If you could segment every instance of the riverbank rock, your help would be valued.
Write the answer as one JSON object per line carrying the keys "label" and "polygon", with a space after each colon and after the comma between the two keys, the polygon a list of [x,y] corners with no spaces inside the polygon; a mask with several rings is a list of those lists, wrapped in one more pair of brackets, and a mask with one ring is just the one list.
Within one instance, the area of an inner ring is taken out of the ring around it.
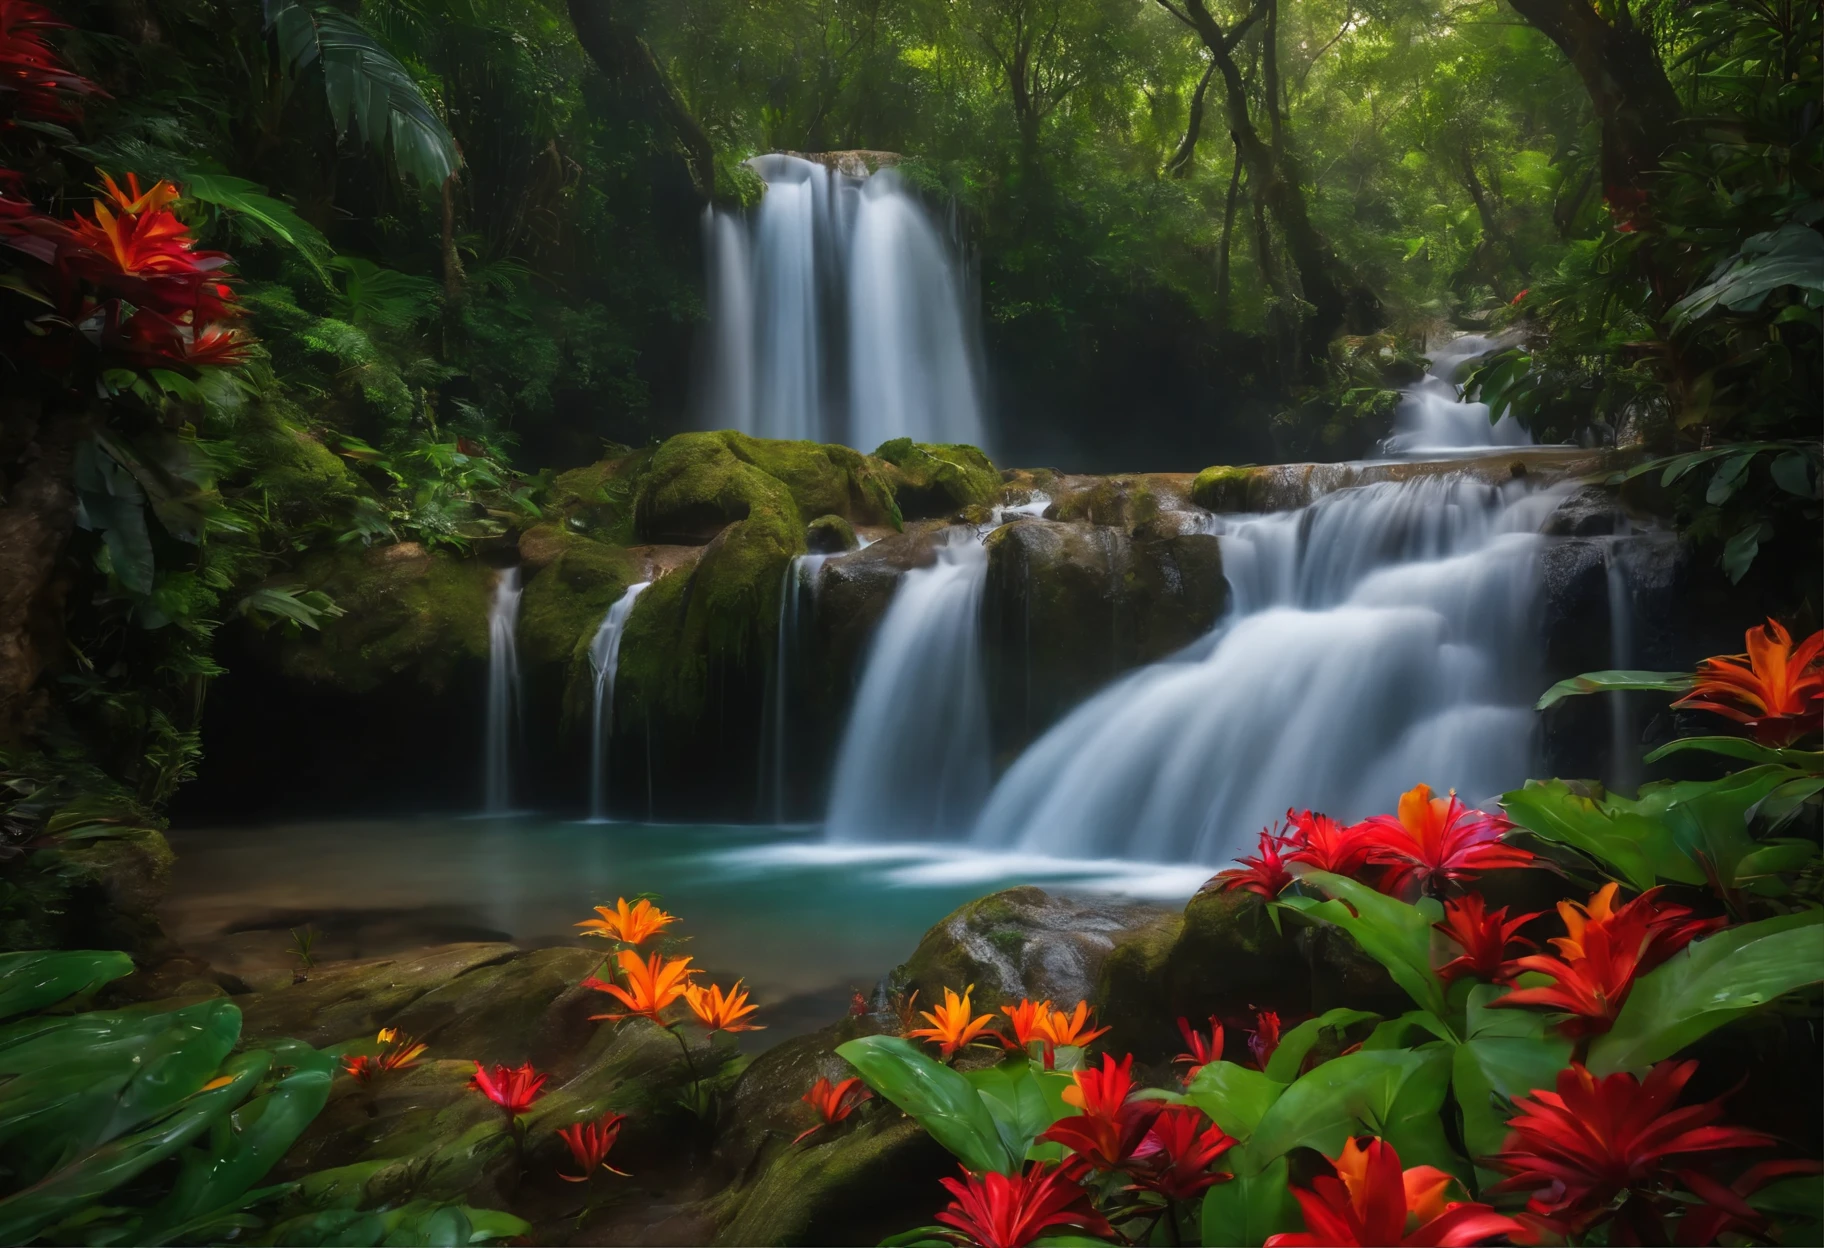
{"label": "riverbank rock", "polygon": [[1114,527],[1132,534],[1194,532],[1202,517],[1192,498],[1193,473],[1153,473],[1098,476],[1055,474],[1047,491],[1053,500],[1045,515],[1045,519]]}
{"label": "riverbank rock", "polygon": [[905,437],[884,442],[873,455],[892,467],[888,475],[901,515],[906,519],[943,518],[972,505],[987,505],[999,495],[1000,477],[992,462],[976,447],[958,444],[918,444]]}

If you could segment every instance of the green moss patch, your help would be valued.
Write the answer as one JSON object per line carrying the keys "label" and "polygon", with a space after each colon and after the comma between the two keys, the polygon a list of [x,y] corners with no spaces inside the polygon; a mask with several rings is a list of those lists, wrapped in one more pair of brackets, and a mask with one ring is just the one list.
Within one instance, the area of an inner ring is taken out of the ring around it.
{"label": "green moss patch", "polygon": [[884,442],[873,454],[893,467],[894,493],[902,516],[907,519],[941,517],[970,505],[991,503],[1000,495],[1001,476],[987,456],[977,448],[963,444],[918,444],[905,437]]}

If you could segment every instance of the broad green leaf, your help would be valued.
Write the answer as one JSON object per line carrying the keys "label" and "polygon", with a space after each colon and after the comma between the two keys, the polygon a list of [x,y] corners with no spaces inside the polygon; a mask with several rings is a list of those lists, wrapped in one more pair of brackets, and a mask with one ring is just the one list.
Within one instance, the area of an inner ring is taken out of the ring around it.
{"label": "broad green leaf", "polygon": [[1248,1141],[1267,1112],[1285,1091],[1286,1086],[1260,1071],[1249,1069],[1227,1061],[1217,1061],[1204,1065],[1186,1090],[1186,1099],[1199,1108],[1229,1135],[1244,1143]]}
{"label": "broad green leaf", "polygon": [[1017,1173],[1021,1158],[1010,1155],[995,1121],[981,1095],[962,1074],[927,1057],[908,1042],[897,1037],[869,1036],[841,1044],[835,1052],[853,1065],[870,1087],[919,1122],[936,1140],[975,1172]]}
{"label": "broad green leaf", "polygon": [[1751,236],[1742,243],[1737,254],[1718,266],[1707,282],[1695,288],[1668,311],[1666,317],[1675,330],[1722,307],[1734,311],[1756,311],[1774,290],[1792,285],[1811,295],[1824,293],[1824,235],[1797,222],[1787,222],[1778,229]]}
{"label": "broad green leaf", "polygon": [[[1365,1050],[1342,1056],[1315,1068],[1285,1090],[1265,1114],[1247,1143],[1253,1164],[1260,1167],[1298,1147],[1311,1147],[1333,1158],[1352,1134],[1381,1134],[1391,1124],[1410,1126],[1413,1111],[1431,1098],[1439,1064],[1448,1072],[1448,1046],[1439,1045],[1420,1050]],[[1408,1081],[1421,1077],[1423,1084],[1409,1101],[1401,1101],[1401,1093]]]}
{"label": "broad green leaf", "polygon": [[1710,861],[1720,879],[1731,879],[1740,860],[1758,846],[1746,829],[1753,810],[1789,780],[1804,779],[1802,774],[1780,765],[1755,766],[1712,781],[1683,781],[1645,786],[1636,800],[1612,798],[1609,804],[1660,822],[1671,834],[1676,845],[1689,859]]}
{"label": "broad green leaf", "polygon": [[1512,821],[1544,840],[1574,848],[1595,859],[1636,889],[1643,891],[1663,879],[1693,885],[1704,883],[1703,872],[1682,853],[1670,829],[1662,822],[1613,799],[1604,805],[1574,792],[1563,781],[1555,780],[1503,794],[1501,802]]}
{"label": "broad green leaf", "polygon": [[129,954],[115,951],[26,951],[0,954],[0,1019],[39,1009],[132,973],[134,966]]}
{"label": "broad green leaf", "polygon": [[1591,1070],[1604,1075],[1625,1069],[1642,1069],[1679,1051],[1713,1030],[1789,992],[1824,981],[1824,910],[1809,910],[1730,928],[1698,941],[1637,981],[1612,1030],[1593,1042],[1587,1064]]}
{"label": "broad green leaf", "polygon": [[1797,451],[1779,455],[1771,465],[1770,474],[1777,485],[1786,492],[1808,499],[1818,499],[1820,495],[1819,483],[1814,476],[1812,457]]}
{"label": "broad green leaf", "polygon": [[1462,1111],[1464,1141],[1473,1159],[1486,1157],[1503,1147],[1510,1101],[1535,1089],[1553,1089],[1558,1072],[1569,1064],[1573,1044],[1549,1034],[1545,1017],[1535,1012],[1487,1008],[1506,991],[1493,985],[1477,985],[1471,994],[1467,1014],[1468,1039],[1453,1054],[1453,1083],[1455,1098]]}
{"label": "broad green leaf", "polygon": [[1395,1147],[1404,1166],[1431,1165],[1467,1179],[1468,1171],[1446,1137],[1442,1114],[1452,1075],[1452,1058],[1456,1045],[1449,1042],[1427,1044],[1414,1051],[1428,1059],[1401,1084],[1385,1117],[1379,1120],[1377,1133]]}
{"label": "broad green leaf", "polygon": [[33,1184],[0,1201],[0,1243],[27,1243],[39,1231],[73,1212],[98,1201],[101,1197],[172,1155],[227,1115],[265,1073],[271,1061],[268,1052],[254,1052],[235,1056],[224,1069],[227,1084],[193,1094],[158,1124],[132,1135],[122,1137],[80,1155]]}
{"label": "broad green leaf", "polygon": [[340,1208],[319,1211],[284,1221],[269,1234],[270,1241],[305,1248],[334,1245],[340,1248],[425,1245],[462,1246],[528,1235],[531,1225],[512,1214],[426,1200],[416,1200],[395,1208],[367,1211]]}
{"label": "broad green leaf", "polygon": [[1379,1018],[1372,1012],[1341,1008],[1335,1008],[1318,1017],[1305,1021],[1283,1035],[1279,1044],[1264,1069],[1269,1077],[1288,1084],[1295,1080],[1308,1053],[1319,1041],[1326,1030],[1340,1034],[1354,1024]]}
{"label": "broad green leaf", "polygon": [[1061,1118],[1078,1112],[1062,1102],[1062,1091],[1073,1083],[1067,1075],[1035,1070],[1030,1059],[1023,1054],[1017,1054],[995,1066],[966,1072],[962,1075],[976,1091],[994,1121],[1002,1143],[1010,1157],[1025,1159],[1033,1148],[1036,1137]]}
{"label": "broad green leaf", "polygon": [[188,1150],[169,1193],[138,1231],[138,1242],[150,1245],[194,1237],[194,1228],[205,1226],[233,1210],[288,1150],[326,1104],[336,1068],[335,1060],[299,1042],[286,1040],[273,1045],[273,1058],[292,1069],[272,1089],[240,1106],[229,1116],[227,1129],[205,1147]]}
{"label": "broad green leaf", "polygon": [[1289,1232],[1298,1226],[1297,1206],[1290,1190],[1287,1159],[1281,1155],[1262,1166],[1254,1167],[1244,1145],[1228,1152],[1225,1162],[1233,1168],[1237,1177],[1208,1189],[1201,1210],[1201,1243],[1208,1248],[1220,1246],[1251,1248],[1275,1234]]}
{"label": "broad green leaf", "polygon": [[333,252],[328,240],[289,205],[269,195],[256,183],[231,175],[192,173],[180,178],[186,197],[228,211],[254,224],[261,233],[291,248],[328,284],[330,275],[324,265]]}
{"label": "broad green leaf", "polygon": [[1443,1021],[1428,1011],[1416,1010],[1380,1024],[1362,1044],[1364,1050],[1409,1048],[1411,1033],[1415,1030],[1423,1031],[1432,1038],[1455,1044],[1458,1038]]}
{"label": "broad green leaf", "polygon": [[1586,673],[1559,682],[1551,687],[1536,703],[1535,709],[1543,711],[1571,696],[1613,691],[1641,691],[1688,692],[1694,683],[1691,673],[1663,672],[1632,670],[1606,670]]}
{"label": "broad green leaf", "polygon": [[1720,563],[1733,584],[1739,583],[1746,574],[1758,554],[1761,541],[1773,535],[1773,526],[1764,522],[1757,522],[1745,526],[1732,535],[1725,544]]}
{"label": "broad green leaf", "polygon": [[1800,870],[1820,856],[1817,844],[1809,840],[1793,838],[1782,838],[1775,841],[1762,843],[1761,847],[1743,857],[1736,865],[1733,882],[1740,886],[1785,872]]}
{"label": "broad green leaf", "polygon": [[1746,738],[1719,736],[1707,736],[1677,739],[1659,747],[1644,757],[1644,763],[1654,763],[1679,752],[1695,750],[1722,755],[1755,764],[1768,764],[1790,767],[1816,774],[1824,774],[1824,752],[1806,751],[1768,747]]}
{"label": "broad green leaf", "polygon": [[1725,460],[1714,473],[1707,489],[1705,499],[1711,506],[1720,506],[1728,501],[1746,481],[1755,453],[1746,452]]}
{"label": "broad green leaf", "polygon": [[1305,871],[1298,876],[1300,882],[1325,892],[1332,900],[1320,901],[1308,897],[1286,896],[1275,904],[1328,922],[1348,932],[1363,950],[1386,968],[1394,980],[1423,1008],[1441,1018],[1446,1012],[1444,989],[1431,965],[1431,928],[1442,916],[1436,902],[1413,906],[1342,876],[1320,871]]}

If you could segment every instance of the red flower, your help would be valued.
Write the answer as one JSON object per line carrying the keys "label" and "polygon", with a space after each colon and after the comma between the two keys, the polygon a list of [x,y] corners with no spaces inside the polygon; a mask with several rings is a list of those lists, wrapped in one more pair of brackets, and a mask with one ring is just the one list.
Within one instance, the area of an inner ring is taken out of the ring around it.
{"label": "red flower", "polygon": [[1097,1170],[1123,1169],[1138,1153],[1162,1107],[1161,1102],[1129,1100],[1134,1088],[1131,1076],[1133,1056],[1125,1056],[1119,1063],[1104,1053],[1101,1068],[1073,1072],[1073,1086],[1062,1091],[1064,1101],[1083,1110],[1081,1114],[1058,1121],[1039,1138],[1063,1144]]}
{"label": "red flower", "polygon": [[1395,1148],[1379,1139],[1370,1140],[1365,1150],[1352,1138],[1334,1161],[1335,1175],[1315,1178],[1310,1189],[1291,1188],[1303,1212],[1306,1232],[1274,1235],[1265,1240],[1266,1248],[1349,1248],[1392,1245],[1434,1248],[1460,1248],[1502,1235],[1513,1236],[1525,1233],[1521,1223],[1480,1203],[1448,1202],[1445,1195],[1452,1177],[1433,1167],[1421,1166],[1403,1170]]}
{"label": "red flower", "polygon": [[1513,969],[1505,960],[1508,947],[1515,942],[1532,948],[1531,942],[1516,938],[1517,931],[1542,913],[1532,912],[1507,921],[1505,907],[1489,912],[1481,894],[1472,892],[1461,898],[1446,901],[1444,921],[1433,926],[1464,950],[1464,954],[1445,964],[1437,973],[1446,983],[1462,975],[1473,975],[1490,983],[1504,984],[1511,981]]}
{"label": "red flower", "polygon": [[1215,1160],[1238,1142],[1205,1117],[1202,1111],[1191,1105],[1166,1105],[1159,1113],[1138,1153],[1141,1163],[1134,1168],[1135,1188],[1156,1192],[1172,1200],[1192,1200],[1211,1185],[1233,1178],[1231,1174],[1210,1172]]}
{"label": "red flower", "polygon": [[873,1096],[872,1091],[865,1088],[860,1089],[859,1095],[850,1096],[860,1085],[860,1078],[850,1077],[834,1085],[825,1077],[819,1077],[811,1089],[800,1099],[815,1108],[822,1120],[801,1133],[791,1141],[794,1145],[825,1126],[831,1126],[847,1118],[853,1110]]}
{"label": "red flower", "polygon": [[1699,662],[1692,691],[1672,704],[1677,707],[1709,711],[1754,729],[1755,739],[1767,746],[1787,746],[1808,733],[1824,732],[1824,629],[1816,633],[1794,648],[1789,632],[1771,617],[1765,625],[1746,630],[1746,653],[1708,658]]}
{"label": "red flower", "polygon": [[1183,1064],[1188,1067],[1182,1079],[1187,1086],[1204,1066],[1212,1062],[1221,1060],[1224,1040],[1224,1027],[1216,1016],[1209,1017],[1210,1030],[1207,1035],[1192,1028],[1187,1019],[1181,1016],[1176,1021],[1187,1047],[1187,1051],[1174,1057],[1173,1064]]}
{"label": "red flower", "polygon": [[1517,305],[1523,301],[1530,292],[1530,288],[1522,288],[1510,301],[1510,306]]}
{"label": "red flower", "polygon": [[625,1115],[609,1112],[595,1122],[580,1122],[558,1130],[557,1134],[565,1142],[583,1173],[575,1176],[559,1172],[559,1178],[569,1182],[586,1182],[598,1166],[626,1178],[627,1173],[607,1164],[606,1158],[618,1138]]}
{"label": "red flower", "polygon": [[1681,1244],[1709,1244],[1719,1242],[1726,1232],[1765,1241],[1772,1238],[1768,1217],[1747,1203],[1747,1198],[1771,1182],[1788,1177],[1820,1173],[1824,1168],[1819,1162],[1807,1158],[1762,1162],[1751,1167],[1733,1183],[1726,1187],[1708,1176],[1692,1170],[1678,1170],[1677,1177],[1684,1186],[1703,1200],[1705,1204],[1687,1210],[1680,1221],[1678,1239]]}
{"label": "red flower", "polygon": [[0,0],[0,130],[13,129],[13,117],[57,123],[80,119],[80,110],[62,96],[106,95],[96,84],[69,70],[58,54],[45,41],[46,32],[69,27],[49,10],[29,0]]}
{"label": "red flower", "polygon": [[516,1069],[498,1064],[490,1074],[479,1062],[475,1062],[476,1072],[469,1083],[471,1087],[481,1092],[510,1118],[526,1112],[539,1096],[549,1076],[536,1072],[529,1062]]}
{"label": "red flower", "polygon": [[1226,869],[1218,873],[1205,887],[1221,882],[1220,887],[1224,891],[1241,889],[1271,900],[1293,881],[1281,852],[1290,844],[1284,837],[1277,836],[1269,829],[1263,829],[1259,837],[1259,852],[1257,856],[1239,858],[1244,867]]}
{"label": "red flower", "polygon": [[1087,1194],[1078,1184],[1075,1167],[1033,1163],[1018,1177],[993,1173],[940,1180],[955,1199],[936,1216],[938,1222],[956,1230],[949,1238],[956,1243],[991,1248],[1024,1248],[1053,1228],[1065,1228],[1112,1240],[1115,1230],[1091,1205]]}
{"label": "red flower", "polygon": [[1694,1061],[1659,1063],[1642,1081],[1625,1071],[1600,1079],[1576,1062],[1558,1074],[1556,1091],[1537,1090],[1514,1101],[1516,1112],[1504,1150],[1484,1163],[1511,1176],[1488,1189],[1492,1192],[1530,1191],[1529,1211],[1557,1221],[1578,1235],[1617,1212],[1616,1197],[1628,1196],[1619,1213],[1626,1223],[1658,1218],[1652,1209],[1677,1176],[1667,1163],[1675,1157],[1696,1157],[1721,1150],[1767,1146],[1775,1142],[1771,1136],[1744,1128],[1713,1125],[1722,1113],[1721,1099],[1675,1109],[1674,1103],[1698,1066]]}
{"label": "red flower", "polygon": [[1524,866],[1534,859],[1530,852],[1501,843],[1501,837],[1512,825],[1504,816],[1465,808],[1453,790],[1447,798],[1435,798],[1428,786],[1420,784],[1401,796],[1397,816],[1375,815],[1354,829],[1369,843],[1372,860],[1390,865],[1389,875],[1381,884],[1382,891],[1395,892],[1413,880],[1423,892],[1446,880],[1468,880],[1485,870]]}
{"label": "red flower", "polygon": [[1553,977],[1553,986],[1513,990],[1492,1004],[1502,1008],[1546,1008],[1570,1015],[1559,1027],[1568,1037],[1581,1038],[1609,1031],[1630,993],[1636,977],[1658,966],[1696,938],[1725,925],[1726,918],[1696,919],[1688,908],[1660,901],[1658,888],[1616,907],[1619,885],[1607,884],[1585,904],[1563,901],[1557,904],[1567,935],[1550,939],[1557,955],[1536,954],[1516,959],[1509,966],[1509,972],[1536,971]]}
{"label": "red flower", "polygon": [[1249,1032],[1248,1048],[1256,1068],[1264,1070],[1281,1040],[1281,1021],[1277,1012],[1256,1010],[1256,1028]]}
{"label": "red flower", "polygon": [[1346,828],[1330,817],[1307,810],[1302,812],[1287,811],[1287,820],[1291,830],[1288,838],[1295,847],[1286,857],[1287,861],[1304,863],[1320,870],[1354,878],[1368,865],[1373,847],[1370,838],[1363,835],[1360,826]]}

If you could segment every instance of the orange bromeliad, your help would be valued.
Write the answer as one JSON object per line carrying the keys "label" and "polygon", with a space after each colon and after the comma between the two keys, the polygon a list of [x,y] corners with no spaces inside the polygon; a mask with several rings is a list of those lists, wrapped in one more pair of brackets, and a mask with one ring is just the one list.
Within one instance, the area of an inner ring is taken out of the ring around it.
{"label": "orange bromeliad", "polygon": [[587,1182],[597,1167],[627,1178],[627,1173],[608,1164],[606,1158],[618,1138],[625,1116],[614,1112],[608,1112],[595,1122],[579,1122],[557,1131],[581,1169],[581,1175],[569,1175],[560,1171],[558,1177],[568,1182]]}
{"label": "orange bromeliad", "polygon": [[1303,1214],[1307,1232],[1272,1235],[1265,1242],[1268,1248],[1308,1248],[1401,1245],[1453,1248],[1481,1243],[1497,1236],[1519,1236],[1526,1232],[1522,1224],[1485,1204],[1448,1201],[1447,1192],[1454,1179],[1434,1166],[1419,1166],[1403,1170],[1396,1149],[1383,1141],[1371,1138],[1365,1148],[1352,1138],[1333,1161],[1334,1175],[1317,1176],[1310,1188],[1292,1187]]}
{"label": "orange bromeliad", "polygon": [[1033,1042],[1044,1040],[1044,1028],[1053,1009],[1049,1000],[1035,1002],[1023,998],[1017,1006],[1001,1006],[1001,1011],[1008,1016],[1012,1033],[1011,1038],[1003,1038],[1002,1043],[1011,1050],[1026,1051]]}
{"label": "orange bromeliad", "polygon": [[[873,1091],[860,1086],[861,1080],[853,1076],[832,1085],[828,1079],[820,1076],[810,1090],[800,1099],[818,1112],[821,1120],[795,1137],[791,1143],[795,1145],[825,1126],[831,1126],[847,1118],[854,1110],[873,1096]],[[859,1095],[850,1095],[859,1089]]]}
{"label": "orange bromeliad", "polygon": [[960,996],[953,990],[945,988],[945,1001],[933,1011],[920,1011],[921,1015],[931,1026],[906,1031],[907,1038],[924,1039],[940,1045],[941,1056],[947,1059],[962,1048],[976,1042],[993,1021],[992,1015],[974,1016],[971,998],[974,985],[969,985]]}
{"label": "orange bromeliad", "polygon": [[618,941],[630,945],[639,945],[674,921],[675,917],[654,906],[648,899],[641,898],[630,905],[625,898],[619,898],[615,907],[599,906],[594,909],[600,918],[578,922],[576,926],[585,929],[585,934]]}
{"label": "orange bromeliad", "polygon": [[1751,728],[1761,745],[1787,746],[1807,734],[1824,730],[1824,629],[1813,634],[1795,648],[1786,628],[1770,617],[1765,625],[1748,629],[1745,636],[1746,653],[1706,658],[1699,663],[1691,692],[1672,704],[1676,707],[1709,711]]}
{"label": "orange bromeliad", "polygon": [[632,949],[622,949],[616,956],[627,982],[627,987],[603,981],[593,976],[583,981],[583,986],[610,994],[627,1006],[626,1012],[590,1016],[592,1021],[604,1019],[617,1022],[634,1017],[645,1018],[660,1026],[666,1026],[662,1012],[686,995],[691,957],[666,959],[656,952],[644,961]]}
{"label": "orange bromeliad", "polygon": [[1037,1025],[1039,1035],[1051,1046],[1083,1048],[1111,1029],[1107,1026],[1095,1027],[1090,1026],[1090,1008],[1086,1001],[1079,1001],[1073,1012],[1054,1009],[1048,1011]]}
{"label": "orange bromeliad", "polygon": [[686,982],[683,989],[685,1002],[696,1017],[712,1034],[717,1031],[734,1032],[764,1029],[763,1025],[741,1021],[758,1008],[747,1003],[748,994],[738,980],[736,985],[725,993],[720,987],[712,984],[706,988]]}
{"label": "orange bromeliad", "polygon": [[369,1084],[375,1076],[399,1071],[415,1067],[428,1046],[407,1036],[402,1038],[395,1028],[385,1028],[378,1033],[377,1040],[386,1050],[376,1055],[345,1055],[342,1059],[343,1071],[360,1083]]}

